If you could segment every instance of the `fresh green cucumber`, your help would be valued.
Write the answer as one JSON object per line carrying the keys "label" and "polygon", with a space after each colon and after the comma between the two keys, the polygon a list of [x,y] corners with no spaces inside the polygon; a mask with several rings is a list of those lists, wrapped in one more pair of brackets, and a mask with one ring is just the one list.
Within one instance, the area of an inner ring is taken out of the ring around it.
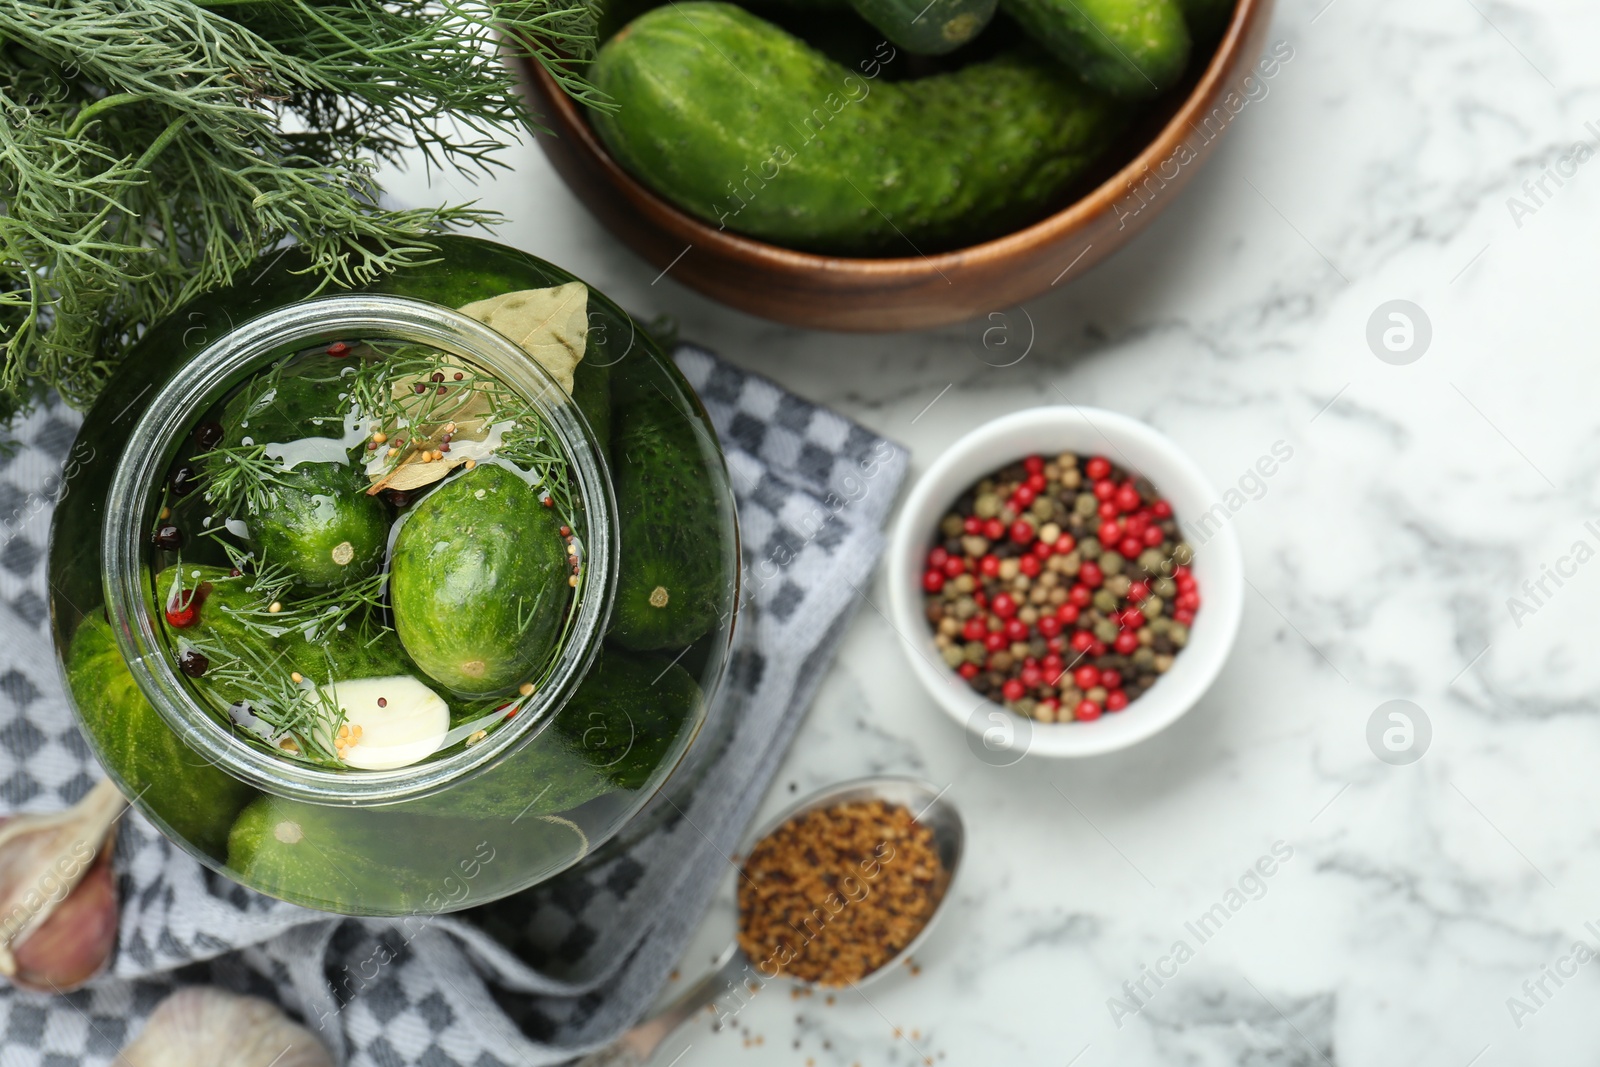
{"label": "fresh green cucumber", "polygon": [[610,791],[644,789],[659,769],[668,765],[671,753],[687,739],[700,712],[702,693],[692,677],[681,667],[667,659],[604,648],[572,698],[538,736],[502,763],[432,799],[416,802],[420,811],[426,804],[466,817],[514,817],[565,812]]}
{"label": "fresh green cucumber", "polygon": [[263,563],[287,568],[300,586],[310,589],[332,589],[374,574],[381,565],[389,533],[389,517],[382,502],[366,493],[370,484],[360,470],[348,465],[329,463],[303,463],[279,477],[267,505],[248,520],[249,542]]}
{"label": "fresh green cucumber", "polygon": [[180,839],[219,859],[224,854],[230,823],[256,792],[181,743],[139,690],[118,649],[110,625],[96,614],[84,618],[75,636],[66,663],[66,677],[83,724],[102,759],[130,792],[137,793],[143,806]]}
{"label": "fresh green cucumber", "polygon": [[708,461],[696,415],[682,410],[665,393],[671,382],[657,384],[641,373],[616,389],[617,427],[613,441],[613,484],[619,512],[621,552],[609,634],[614,643],[636,650],[682,648],[701,636],[717,621],[725,600],[719,530],[722,520],[704,473]]}
{"label": "fresh green cucumber", "polygon": [[860,16],[879,30],[893,43],[915,54],[940,55],[950,52],[970,41],[988,25],[996,10],[998,0],[851,0],[851,5]]}
{"label": "fresh green cucumber", "polygon": [[[178,653],[181,670],[185,653],[196,650],[206,657],[205,669],[192,677],[193,686],[217,711],[226,712],[296,672],[319,685],[412,673],[393,631],[382,631],[375,637],[362,636],[358,625],[320,634],[312,641],[294,625],[275,626],[251,575],[236,575],[222,567],[182,564],[167,568],[156,576],[154,590],[160,610],[156,614]],[[166,612],[166,605],[192,606],[192,614]]]}
{"label": "fresh green cucumber", "polygon": [[1145,99],[1164,93],[1181,79],[1190,53],[1190,36],[1179,0],[1005,0],[1005,10],[1033,37],[1091,87],[1121,99]]}
{"label": "fresh green cucumber", "polygon": [[1009,54],[950,73],[898,83],[866,80],[756,16],[729,4],[691,0],[645,13],[605,45],[591,68],[592,81],[619,103],[615,112],[594,112],[594,127],[622,165],[682,208],[721,226],[791,247],[834,253],[917,252],[993,238],[1041,215],[1110,143],[1125,120],[1125,109],[1097,95],[1041,58]]}
{"label": "fresh green cucumber", "polygon": [[413,507],[393,542],[389,587],[395,626],[405,650],[423,671],[449,689],[462,695],[489,696],[516,690],[552,652],[571,595],[567,549],[554,508],[542,507],[539,494],[518,476],[501,466],[484,464],[450,479]]}
{"label": "fresh green cucumber", "polygon": [[263,795],[242,811],[227,838],[227,861],[235,876],[251,887],[290,902],[343,914],[366,915],[427,914],[453,910],[482,897],[488,886],[527,883],[567,866],[586,850],[588,842],[580,829],[568,820],[530,817],[511,823],[435,818],[415,814],[414,804],[381,809],[322,806]]}
{"label": "fresh green cucumber", "polygon": [[[321,417],[343,407],[338,366],[330,360],[315,360],[290,369],[268,391],[240,393],[225,409],[223,442],[229,452],[247,447],[245,442],[264,448],[269,459],[282,458],[273,446],[289,446],[288,453],[317,457],[293,463],[293,469],[277,473],[264,502],[249,515],[222,515],[220,519],[246,519],[248,542],[264,563],[287,568],[300,586],[311,589],[335,588],[377,572],[387,543],[389,519],[383,502],[365,492],[370,484],[340,440],[345,428],[341,421]],[[208,474],[214,478],[225,471],[225,460],[215,457],[208,462]],[[310,441],[316,448],[295,447],[290,443]]]}

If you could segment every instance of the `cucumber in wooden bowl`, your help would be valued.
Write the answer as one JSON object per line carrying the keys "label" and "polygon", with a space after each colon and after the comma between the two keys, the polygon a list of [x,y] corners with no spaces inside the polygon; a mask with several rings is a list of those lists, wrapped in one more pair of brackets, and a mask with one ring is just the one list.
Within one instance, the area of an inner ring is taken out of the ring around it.
{"label": "cucumber in wooden bowl", "polygon": [[[1155,97],[1176,85],[1183,75],[1190,52],[1190,37],[1183,6],[1176,0],[1005,0],[1004,10],[1069,69],[1090,86],[1120,99],[1143,99]],[[1197,1],[1196,8],[1208,6]]]}
{"label": "cucumber in wooden bowl", "polygon": [[831,253],[869,254],[912,245],[923,250],[991,237],[1041,214],[1107,149],[1128,118],[1127,108],[1088,89],[1048,58],[1013,52],[945,74],[895,83],[867,80],[757,16],[729,4],[693,0],[647,12],[604,45],[591,70],[594,82],[618,103],[617,110],[593,113],[595,130],[622,165],[683,209],[721,227],[790,247]]}

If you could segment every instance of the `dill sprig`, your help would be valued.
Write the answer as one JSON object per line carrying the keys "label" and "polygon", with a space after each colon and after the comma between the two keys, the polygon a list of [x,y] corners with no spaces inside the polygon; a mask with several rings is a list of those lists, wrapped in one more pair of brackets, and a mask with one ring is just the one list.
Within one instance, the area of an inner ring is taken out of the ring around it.
{"label": "dill sprig", "polygon": [[307,272],[327,286],[359,285],[395,269],[435,259],[432,235],[453,227],[492,222],[496,217],[469,204],[410,210],[381,208],[374,167],[418,148],[427,166],[452,166],[473,175],[503,164],[498,150],[530,117],[497,46],[527,51],[574,94],[606,107],[582,78],[580,65],[594,54],[595,0],[5,0],[0,15],[0,418],[17,412],[42,387],[54,388],[76,406],[88,404],[143,330],[191,298],[233,281],[263,254],[290,241],[304,250]]}
{"label": "dill sprig", "polygon": [[[241,694],[241,699],[225,708],[219,707],[247,738],[256,741],[281,758],[334,767],[344,767],[333,742],[348,719],[342,707],[321,686],[308,679],[297,682],[280,657],[272,660],[248,643],[233,643],[226,646],[205,638],[184,637],[182,643],[207,657],[209,664],[206,675],[209,690]],[[232,716],[245,711],[271,728],[271,736],[265,738],[246,728]],[[283,740],[293,741],[294,748],[283,747]]]}
{"label": "dill sprig", "polygon": [[295,581],[288,568],[257,559],[230,542],[221,541],[233,568],[247,574],[250,583],[245,590],[254,596],[251,605],[242,608],[222,607],[223,611],[243,627],[266,638],[277,639],[294,633],[313,643],[325,642],[336,632],[354,626],[356,637],[362,644],[371,644],[392,629],[385,620],[385,591],[388,575],[382,571],[340,587],[307,595],[294,595]]}

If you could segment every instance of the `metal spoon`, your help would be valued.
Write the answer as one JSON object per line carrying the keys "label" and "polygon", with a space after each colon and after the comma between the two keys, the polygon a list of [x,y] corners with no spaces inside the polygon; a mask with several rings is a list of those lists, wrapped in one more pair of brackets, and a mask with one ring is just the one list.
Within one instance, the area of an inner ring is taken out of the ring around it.
{"label": "metal spoon", "polygon": [[[964,853],[964,825],[957,810],[943,795],[943,791],[917,779],[895,776],[879,776],[840,783],[813,795],[782,812],[749,839],[753,845],[793,818],[823,808],[850,802],[880,800],[906,808],[933,833],[935,847],[948,876],[943,893],[924,927],[896,956],[855,983],[861,987],[890,972],[924,943],[947,901]],[[750,981],[773,981],[753,974],[751,962],[735,941],[723,952],[715,969],[650,1018],[640,1022],[612,1043],[577,1061],[576,1067],[641,1067],[678,1027],[730,990],[737,990]]]}

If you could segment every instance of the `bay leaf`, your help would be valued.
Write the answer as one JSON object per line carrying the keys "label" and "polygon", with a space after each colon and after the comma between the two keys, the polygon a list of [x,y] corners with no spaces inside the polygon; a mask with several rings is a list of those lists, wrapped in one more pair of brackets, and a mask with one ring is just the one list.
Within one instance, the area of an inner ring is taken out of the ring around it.
{"label": "bay leaf", "polygon": [[545,369],[570,397],[573,387],[573,372],[585,353],[588,323],[587,286],[575,281],[551,288],[522,290],[470,303],[457,310],[495,330],[514,342]]}

